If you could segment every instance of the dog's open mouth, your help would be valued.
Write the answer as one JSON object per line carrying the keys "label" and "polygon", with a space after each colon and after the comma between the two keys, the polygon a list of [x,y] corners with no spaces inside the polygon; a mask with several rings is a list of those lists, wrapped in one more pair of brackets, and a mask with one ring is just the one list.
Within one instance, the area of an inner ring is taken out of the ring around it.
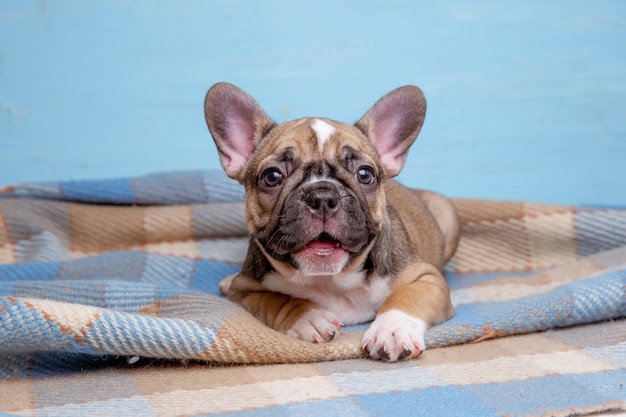
{"label": "dog's open mouth", "polygon": [[328,234],[324,232],[317,237],[306,245],[302,250],[308,250],[312,251],[315,255],[323,257],[332,255],[337,250],[345,251],[345,249],[341,243]]}
{"label": "dog's open mouth", "polygon": [[335,274],[340,272],[350,259],[349,253],[340,242],[326,233],[323,233],[308,243],[300,250],[292,254],[294,260],[295,260],[299,270],[306,275]]}

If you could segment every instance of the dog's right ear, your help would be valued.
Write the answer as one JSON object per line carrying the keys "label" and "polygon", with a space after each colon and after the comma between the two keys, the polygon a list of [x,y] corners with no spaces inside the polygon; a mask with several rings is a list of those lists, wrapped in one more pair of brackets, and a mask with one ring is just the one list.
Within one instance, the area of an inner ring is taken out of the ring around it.
{"label": "dog's right ear", "polygon": [[217,147],[221,164],[227,175],[243,183],[250,155],[254,152],[260,140],[275,124],[266,114],[256,101],[239,88],[227,83],[218,83],[209,89],[206,95],[204,107],[207,125]]}
{"label": "dog's right ear", "polygon": [[416,138],[420,131],[425,118],[426,104],[422,91],[418,87],[412,86],[405,86],[396,89],[379,99],[354,126],[363,131],[372,142],[381,159],[386,175],[390,177],[396,176],[404,165],[407,158],[409,148]]}

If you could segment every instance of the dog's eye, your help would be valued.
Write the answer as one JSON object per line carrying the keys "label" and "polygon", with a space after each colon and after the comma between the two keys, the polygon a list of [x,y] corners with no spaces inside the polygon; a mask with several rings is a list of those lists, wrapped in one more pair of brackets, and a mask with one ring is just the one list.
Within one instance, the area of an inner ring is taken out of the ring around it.
{"label": "dog's eye", "polygon": [[283,180],[283,174],[279,171],[275,169],[268,169],[263,173],[262,177],[262,181],[265,186],[272,187],[277,186],[282,184]]}
{"label": "dog's eye", "polygon": [[367,184],[371,184],[374,182],[375,176],[371,168],[366,167],[362,167],[357,171],[355,175],[357,180],[362,184],[369,185]]}

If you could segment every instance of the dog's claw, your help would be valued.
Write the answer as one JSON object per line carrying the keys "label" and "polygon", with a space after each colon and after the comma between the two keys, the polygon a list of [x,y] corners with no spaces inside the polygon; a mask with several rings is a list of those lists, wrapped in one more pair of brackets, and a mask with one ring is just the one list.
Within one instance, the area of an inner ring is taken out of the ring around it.
{"label": "dog's claw", "polygon": [[424,337],[427,326],[424,321],[410,316],[405,313],[396,310],[392,310],[378,316],[365,333],[363,337],[363,342],[362,346],[368,357],[374,359],[378,359],[390,362],[405,360],[419,356],[425,348]]}

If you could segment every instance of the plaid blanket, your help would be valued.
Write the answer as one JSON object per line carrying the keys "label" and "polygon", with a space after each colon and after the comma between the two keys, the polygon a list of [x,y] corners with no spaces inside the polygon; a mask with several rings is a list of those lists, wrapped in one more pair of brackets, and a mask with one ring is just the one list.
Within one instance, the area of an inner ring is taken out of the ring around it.
{"label": "plaid blanket", "polygon": [[626,210],[477,200],[455,200],[464,226],[458,252],[445,270],[456,310],[455,318],[427,331],[427,352],[417,360],[399,364],[382,364],[360,358],[359,339],[364,326],[352,326],[330,344],[310,344],[292,340],[265,327],[238,306],[219,296],[216,283],[239,268],[247,246],[242,188],[219,172],[184,172],[114,180],[22,184],[0,189],[0,373],[0,411],[20,415],[97,415],[124,409],[140,415],[202,415],[239,411],[241,415],[299,415],[309,413],[347,415],[440,415],[446,411],[474,415],[560,415],[626,409],[626,325]]}

